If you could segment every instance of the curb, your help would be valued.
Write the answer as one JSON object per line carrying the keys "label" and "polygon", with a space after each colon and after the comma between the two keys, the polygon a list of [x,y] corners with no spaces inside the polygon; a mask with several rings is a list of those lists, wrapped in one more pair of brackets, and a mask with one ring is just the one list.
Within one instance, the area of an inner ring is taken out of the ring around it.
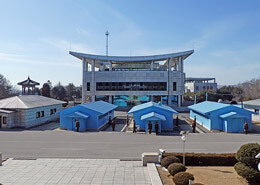
{"label": "curb", "polygon": [[148,163],[147,166],[149,174],[151,180],[151,184],[154,185],[163,185],[159,175],[156,167],[154,163]]}

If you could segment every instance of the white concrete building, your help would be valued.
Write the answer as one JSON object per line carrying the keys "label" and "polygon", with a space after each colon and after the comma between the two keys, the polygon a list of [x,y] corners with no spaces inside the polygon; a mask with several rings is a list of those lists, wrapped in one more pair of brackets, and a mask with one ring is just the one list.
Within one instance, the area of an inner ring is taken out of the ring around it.
{"label": "white concrete building", "polygon": [[62,101],[42,96],[34,95],[24,95],[22,96],[16,96],[0,100],[0,128],[11,128],[16,127],[27,128],[36,126],[51,121],[58,119],[60,115],[56,115],[55,112],[62,109],[62,104],[67,103]]}
{"label": "white concrete building", "polygon": [[252,121],[256,122],[260,122],[260,99],[254,99],[256,100],[252,100],[243,102],[243,104],[244,108],[245,108],[252,111],[256,113],[257,114],[252,114]]}
{"label": "white concrete building", "polygon": [[84,103],[88,101],[94,101],[101,96],[106,97],[109,103],[113,103],[114,97],[119,96],[148,96],[150,100],[157,101],[155,100],[162,101],[166,96],[168,105],[171,105],[174,99],[180,107],[183,100],[185,75],[184,70],[184,60],[194,52],[193,50],[183,52],[149,56],[133,56],[129,57],[125,56],[107,56],[86,54],[82,53],[70,52],[70,54],[82,60],[83,67],[82,88],[82,102]]}
{"label": "white concrete building", "polygon": [[185,79],[185,92],[198,92],[204,90],[215,90],[216,92],[217,88],[217,84],[215,78],[192,78],[190,77]]}

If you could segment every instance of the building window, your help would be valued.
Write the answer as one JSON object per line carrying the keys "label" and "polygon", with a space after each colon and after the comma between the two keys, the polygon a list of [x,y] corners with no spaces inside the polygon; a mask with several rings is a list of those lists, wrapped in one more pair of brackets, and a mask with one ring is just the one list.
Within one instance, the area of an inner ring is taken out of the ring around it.
{"label": "building window", "polygon": [[173,91],[177,91],[177,82],[173,82]]}
{"label": "building window", "polygon": [[41,111],[41,117],[44,117],[44,111]]}
{"label": "building window", "polygon": [[255,111],[259,116],[259,109],[255,109]]}
{"label": "building window", "polygon": [[211,91],[213,88],[211,85],[210,87]]}
{"label": "building window", "polygon": [[36,112],[36,118],[39,118],[40,116],[40,112]]}
{"label": "building window", "polygon": [[87,82],[87,91],[90,91],[90,82]]}
{"label": "building window", "polygon": [[54,108],[54,114],[56,112],[56,108]]}
{"label": "building window", "polygon": [[54,109],[50,109],[50,115],[54,114]]}
{"label": "building window", "polygon": [[206,86],[203,86],[203,89],[206,89]]}
{"label": "building window", "polygon": [[196,91],[200,90],[199,89],[199,86],[196,86]]}
{"label": "building window", "polygon": [[7,117],[5,116],[3,116],[3,124],[6,124],[7,122]]}
{"label": "building window", "polygon": [[207,91],[209,88],[209,86],[207,86]]}

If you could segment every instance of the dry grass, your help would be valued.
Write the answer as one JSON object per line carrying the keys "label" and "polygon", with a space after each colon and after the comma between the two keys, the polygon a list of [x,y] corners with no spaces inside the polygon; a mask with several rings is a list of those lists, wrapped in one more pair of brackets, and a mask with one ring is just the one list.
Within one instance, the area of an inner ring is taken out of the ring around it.
{"label": "dry grass", "polygon": [[[208,185],[248,185],[247,181],[243,178],[237,175],[237,174],[233,167],[213,166],[202,167],[196,166],[188,167],[186,168],[188,168],[186,172],[188,172],[194,175],[195,181],[193,182],[203,183],[201,184]],[[172,182],[172,177],[166,170],[166,172],[161,169],[161,167],[157,167],[160,176],[164,185],[174,185],[173,180]]]}

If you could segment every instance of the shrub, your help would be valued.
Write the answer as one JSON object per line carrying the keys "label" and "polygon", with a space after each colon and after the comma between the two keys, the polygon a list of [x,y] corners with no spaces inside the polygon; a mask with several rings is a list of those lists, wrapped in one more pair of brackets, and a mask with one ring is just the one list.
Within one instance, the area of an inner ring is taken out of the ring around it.
{"label": "shrub", "polygon": [[194,180],[194,176],[191,174],[187,172],[180,172],[178,173],[173,176],[173,180],[175,184],[176,185],[187,185],[189,184],[189,180]]}
{"label": "shrub", "polygon": [[173,156],[167,156],[169,157],[164,157],[161,162],[161,166],[167,168],[168,168],[169,165],[173,163],[180,163],[180,161],[177,157]]}
{"label": "shrub", "polygon": [[259,172],[255,169],[248,167],[245,163],[239,162],[237,163],[236,163],[234,167],[236,171],[238,174],[239,175],[245,178],[250,182],[260,182],[260,172]]}
{"label": "shrub", "polygon": [[236,159],[241,162],[246,164],[252,168],[257,168],[257,159],[256,161],[255,157],[259,152],[260,154],[260,145],[256,143],[250,143],[248,144],[242,145],[238,151],[237,151],[236,155]]}
{"label": "shrub", "polygon": [[169,165],[168,168],[168,172],[173,176],[179,172],[185,172],[187,168],[182,164],[180,163],[173,163]]}

